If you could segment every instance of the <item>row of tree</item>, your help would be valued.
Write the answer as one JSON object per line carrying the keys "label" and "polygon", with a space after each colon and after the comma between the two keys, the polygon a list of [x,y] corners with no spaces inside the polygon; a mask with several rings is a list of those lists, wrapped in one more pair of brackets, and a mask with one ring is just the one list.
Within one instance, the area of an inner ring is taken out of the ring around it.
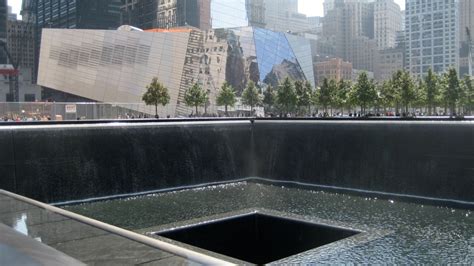
{"label": "row of tree", "polygon": [[[362,114],[370,112],[385,112],[389,109],[399,113],[408,114],[413,109],[425,109],[429,115],[433,115],[437,107],[444,108],[445,113],[449,110],[451,115],[459,113],[471,114],[474,107],[473,98],[474,94],[472,76],[466,76],[460,81],[455,69],[450,69],[447,73],[438,75],[430,69],[424,79],[414,79],[409,72],[402,70],[397,71],[390,80],[381,83],[377,83],[368,77],[367,73],[362,72],[355,83],[344,80],[339,81],[324,79],[320,87],[315,90],[309,82],[291,81],[288,77],[276,88],[269,86],[262,92],[251,80],[241,94],[241,103],[249,107],[253,111],[256,106],[264,106],[267,113],[293,114],[299,116],[305,116],[312,113],[312,107],[317,112],[322,111],[326,113],[335,111],[350,113],[357,110]],[[169,102],[169,95],[167,89],[155,78],[147,88],[147,92],[143,95],[143,99],[147,105],[154,105],[157,113],[158,105],[166,106]],[[184,101],[187,106],[194,107],[198,115],[198,107],[209,105],[209,93],[195,83],[185,94]],[[219,107],[224,105],[226,116],[230,107],[234,107],[237,102],[236,92],[230,84],[224,83],[217,94],[216,103]]]}

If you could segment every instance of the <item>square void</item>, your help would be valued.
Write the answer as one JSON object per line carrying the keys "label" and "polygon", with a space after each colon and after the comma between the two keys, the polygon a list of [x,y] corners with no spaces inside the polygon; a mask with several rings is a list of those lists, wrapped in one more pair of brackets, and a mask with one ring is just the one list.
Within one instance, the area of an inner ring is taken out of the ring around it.
{"label": "square void", "polygon": [[173,230],[155,233],[158,235],[207,250],[218,253],[254,264],[265,264],[334,242],[361,233],[359,232],[325,225],[321,225],[288,218],[273,216],[265,214],[257,213],[224,219]]}

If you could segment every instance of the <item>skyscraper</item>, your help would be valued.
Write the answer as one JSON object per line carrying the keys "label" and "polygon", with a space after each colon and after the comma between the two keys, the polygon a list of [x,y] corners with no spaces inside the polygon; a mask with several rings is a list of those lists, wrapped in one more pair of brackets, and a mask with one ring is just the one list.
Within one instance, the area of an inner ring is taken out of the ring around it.
{"label": "skyscraper", "polygon": [[[7,29],[8,11],[7,0],[0,0],[0,41],[2,41],[6,43],[7,33]],[[3,50],[1,50],[0,53],[0,64],[6,64],[7,62],[7,57]]]}
{"label": "skyscraper", "polygon": [[324,16],[325,16],[329,13],[328,12],[334,9],[336,0],[324,0],[323,5],[324,12]]}
{"label": "skyscraper", "polygon": [[38,0],[36,5],[37,25],[40,28],[66,28],[89,29],[114,29],[120,26],[120,8],[122,3],[121,0],[106,0],[86,1],[82,0],[72,1],[50,0]]}
{"label": "skyscraper", "polygon": [[384,49],[391,48],[395,47],[396,43],[396,39],[397,31],[402,30],[402,14],[399,5],[392,0],[377,0],[374,5],[374,34],[378,49]]}
{"label": "skyscraper", "polygon": [[459,33],[458,0],[433,0],[429,1],[421,0],[407,0],[406,5],[406,35],[407,41],[406,45],[407,51],[407,66],[409,71],[415,75],[421,76],[427,73],[430,68],[438,73],[446,71],[451,67],[457,68],[459,63]]}
{"label": "skyscraper", "polygon": [[290,31],[293,32],[301,32],[306,31],[310,29],[310,25],[308,22],[306,15],[302,14],[298,12],[298,0],[265,0],[265,16],[266,28],[277,31],[284,32]]}
{"label": "skyscraper", "polygon": [[340,57],[352,63],[354,68],[373,71],[376,48],[374,37],[374,3],[368,0],[335,0],[333,8],[329,10],[323,21],[323,36],[329,40],[336,49],[336,56]]}
{"label": "skyscraper", "polygon": [[470,74],[472,75],[474,73],[469,73],[469,65],[472,60],[470,62],[469,55],[469,45],[473,48],[473,43],[469,43],[467,32],[468,28],[471,34],[471,38],[473,38],[474,30],[474,1],[470,0],[460,0],[459,4],[460,22],[460,71],[459,69],[461,75]]}

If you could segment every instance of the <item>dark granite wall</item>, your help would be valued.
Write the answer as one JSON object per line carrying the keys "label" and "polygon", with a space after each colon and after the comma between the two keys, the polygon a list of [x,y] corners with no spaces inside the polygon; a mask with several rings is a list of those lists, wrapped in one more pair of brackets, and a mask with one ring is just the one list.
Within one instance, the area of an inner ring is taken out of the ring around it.
{"label": "dark granite wall", "polygon": [[[242,124],[224,124],[192,125],[182,123],[174,125],[150,124],[143,126],[132,125],[107,127],[88,126],[61,128],[30,128],[13,130],[14,154],[16,165],[16,185],[11,183],[11,178],[0,181],[0,188],[46,202],[54,202],[152,190],[209,182],[224,181],[246,176],[246,165],[244,161],[248,152],[250,137],[250,123]],[[9,150],[2,148],[0,158],[7,157],[6,164],[0,167],[7,169],[10,163],[8,159],[13,157]],[[4,132],[0,130],[0,145],[5,141],[2,137]]]}
{"label": "dark granite wall", "polygon": [[474,124],[470,122],[367,122],[295,121],[283,122],[273,121],[235,122],[203,122],[196,124],[183,122],[151,124],[89,125],[38,127],[33,126],[0,128],[0,169],[1,173],[0,188],[46,202],[54,202],[152,190],[212,182],[227,181],[247,177],[260,177],[277,180],[296,181],[308,183],[467,201],[474,202]]}
{"label": "dark granite wall", "polygon": [[389,122],[258,122],[254,130],[255,147],[259,176],[271,179],[302,182],[316,184],[421,196],[469,201],[474,202],[474,123],[435,122]]}

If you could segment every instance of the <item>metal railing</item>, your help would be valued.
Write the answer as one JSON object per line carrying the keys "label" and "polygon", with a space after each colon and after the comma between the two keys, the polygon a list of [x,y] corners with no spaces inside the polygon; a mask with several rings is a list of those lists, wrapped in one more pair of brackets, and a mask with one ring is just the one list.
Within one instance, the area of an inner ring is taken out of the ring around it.
{"label": "metal railing", "polygon": [[142,118],[151,116],[150,115],[136,110],[146,110],[150,108],[141,103],[134,104],[126,103],[90,103],[86,102],[82,103],[77,102],[73,103],[45,102],[25,102],[21,103],[3,102],[0,105],[0,119],[4,121],[44,121],[53,120],[57,121],[66,120],[89,120]]}

